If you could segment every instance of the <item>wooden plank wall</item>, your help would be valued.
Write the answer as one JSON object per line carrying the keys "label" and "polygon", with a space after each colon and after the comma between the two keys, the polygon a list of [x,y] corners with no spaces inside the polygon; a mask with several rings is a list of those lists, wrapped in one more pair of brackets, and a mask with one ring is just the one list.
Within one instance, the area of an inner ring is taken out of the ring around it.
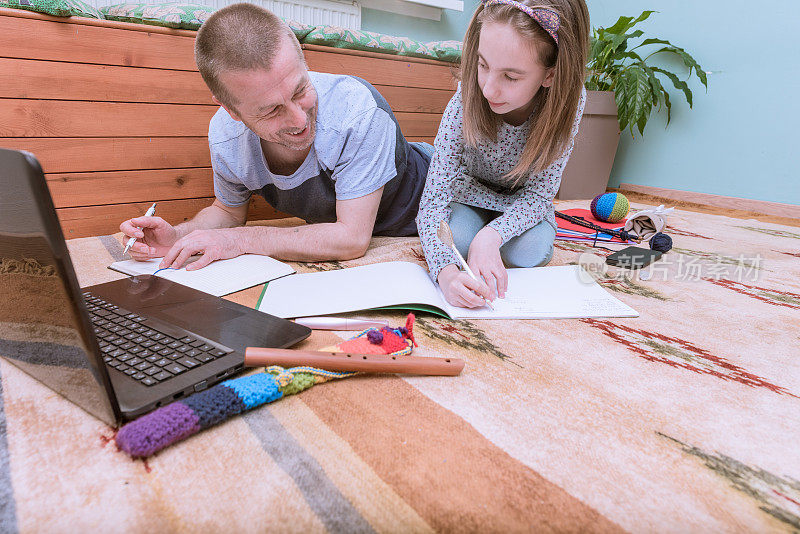
{"label": "wooden plank wall", "polygon": [[[208,122],[217,109],[193,61],[194,32],[88,19],[62,19],[34,13],[0,8],[0,147],[29,150],[41,161],[66,238],[115,233],[121,220],[142,214],[152,201],[158,201],[158,214],[173,223],[183,222],[214,200],[207,138]],[[451,65],[438,62],[310,46],[304,51],[310,70],[359,76],[371,82],[390,103],[407,139],[433,142],[441,115],[455,88]],[[249,218],[255,220],[280,216],[259,197],[252,200]]]}

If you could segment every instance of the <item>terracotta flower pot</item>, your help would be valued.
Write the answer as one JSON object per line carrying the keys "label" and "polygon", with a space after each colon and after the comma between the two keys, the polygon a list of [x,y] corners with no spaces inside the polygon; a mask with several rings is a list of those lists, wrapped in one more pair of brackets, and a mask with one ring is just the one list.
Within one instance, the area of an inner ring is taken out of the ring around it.
{"label": "terracotta flower pot", "polygon": [[572,154],[562,175],[562,182],[556,198],[563,199],[590,199],[606,191],[620,136],[614,92],[608,91],[587,91],[587,100]]}

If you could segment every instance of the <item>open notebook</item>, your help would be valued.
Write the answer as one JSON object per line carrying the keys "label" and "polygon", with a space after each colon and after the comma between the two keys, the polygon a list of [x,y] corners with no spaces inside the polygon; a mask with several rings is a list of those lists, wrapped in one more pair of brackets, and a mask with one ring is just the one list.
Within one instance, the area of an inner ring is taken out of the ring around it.
{"label": "open notebook", "polygon": [[294,273],[294,269],[290,266],[267,256],[252,254],[245,254],[232,259],[218,260],[201,269],[194,271],[188,271],[184,268],[159,270],[160,258],[144,261],[127,260],[114,263],[108,268],[133,276],[149,274],[164,278],[172,281],[215,296],[220,296],[228,294]]}
{"label": "open notebook", "polygon": [[284,318],[326,315],[345,312],[390,307],[423,310],[454,318],[487,319],[539,319],[617,317],[639,317],[637,312],[608,293],[580,266],[560,266],[523,269],[508,269],[509,280],[506,298],[494,300],[495,311],[487,307],[468,309],[451,306],[445,300],[437,284],[432,281],[426,269],[415,263],[395,261],[338,270],[295,275],[271,282],[265,288],[258,305],[258,310]]}

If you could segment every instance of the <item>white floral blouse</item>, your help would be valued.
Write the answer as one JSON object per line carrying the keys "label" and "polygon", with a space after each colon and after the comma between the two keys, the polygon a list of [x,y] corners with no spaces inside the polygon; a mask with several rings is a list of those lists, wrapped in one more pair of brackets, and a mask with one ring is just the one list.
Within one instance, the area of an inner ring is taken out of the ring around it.
{"label": "white floral blouse", "polygon": [[440,221],[449,219],[451,201],[495,211],[502,213],[487,225],[498,231],[503,244],[545,220],[556,228],[553,200],[560,186],[562,172],[572,151],[586,99],[585,88],[582,92],[569,143],[562,155],[546,169],[538,173],[532,173],[524,183],[512,189],[503,177],[515,166],[521,155],[530,129],[530,119],[518,127],[502,122],[496,144],[484,139],[477,148],[466,145],[462,133],[462,116],[461,85],[446,107],[434,144],[434,152],[429,169],[416,221],[425,256],[433,278],[438,279],[439,273],[447,264],[458,264],[455,254],[438,240],[437,231]]}

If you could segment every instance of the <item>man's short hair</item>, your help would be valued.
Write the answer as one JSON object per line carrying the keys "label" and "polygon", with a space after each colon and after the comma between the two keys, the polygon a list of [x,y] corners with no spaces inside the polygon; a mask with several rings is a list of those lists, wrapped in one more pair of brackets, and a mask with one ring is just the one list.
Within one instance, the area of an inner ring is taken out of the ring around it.
{"label": "man's short hair", "polygon": [[237,3],[225,7],[213,13],[199,29],[195,44],[195,60],[202,77],[214,96],[225,105],[234,109],[237,103],[219,80],[220,73],[227,71],[260,69],[267,70],[271,68],[275,56],[285,41],[295,47],[302,61],[303,56],[299,43],[291,29],[276,15],[264,8],[249,3]]}

